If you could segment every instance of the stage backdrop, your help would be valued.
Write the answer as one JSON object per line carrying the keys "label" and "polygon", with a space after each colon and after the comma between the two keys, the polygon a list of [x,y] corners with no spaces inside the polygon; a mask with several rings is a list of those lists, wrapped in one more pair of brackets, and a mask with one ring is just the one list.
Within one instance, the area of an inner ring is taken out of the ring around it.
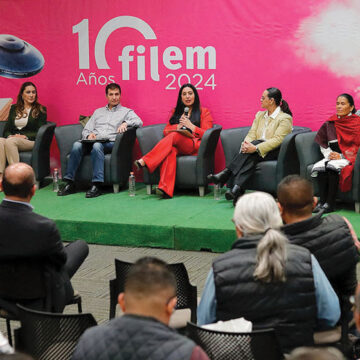
{"label": "stage backdrop", "polygon": [[[0,33],[18,37],[36,48],[44,58],[44,68],[34,76],[19,79],[0,76],[0,98],[15,100],[20,84],[28,80],[36,83],[41,103],[47,106],[49,120],[61,125],[78,122],[79,114],[88,115],[96,108],[106,104],[104,89],[107,83],[116,82],[122,86],[122,104],[135,110],[146,125],[168,121],[170,111],[175,105],[179,87],[185,82],[191,82],[198,88],[202,105],[210,109],[215,122],[226,128],[249,125],[260,108],[260,98],[264,89],[272,86],[280,88],[294,115],[294,125],[310,126],[315,131],[335,110],[336,95],[346,91],[353,94],[358,102],[360,66],[359,56],[360,30],[360,3],[356,0],[341,1],[323,0],[242,0],[199,0],[188,2],[180,0],[136,0],[126,1],[64,0],[56,2],[45,0],[0,0],[1,8]],[[221,152],[217,151],[217,168],[223,164]],[[52,146],[53,156],[57,159],[56,146]],[[5,56],[13,56],[8,50]]]}

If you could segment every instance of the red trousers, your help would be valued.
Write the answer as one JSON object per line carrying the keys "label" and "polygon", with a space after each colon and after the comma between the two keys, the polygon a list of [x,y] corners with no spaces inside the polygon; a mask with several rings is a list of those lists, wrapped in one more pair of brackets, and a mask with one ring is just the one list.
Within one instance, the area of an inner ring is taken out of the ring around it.
{"label": "red trousers", "polygon": [[160,177],[159,188],[171,197],[173,196],[176,174],[176,159],[177,155],[189,155],[196,154],[200,145],[200,140],[189,138],[179,133],[173,132],[161,139],[159,142],[151,151],[142,158],[151,174],[160,164]]}

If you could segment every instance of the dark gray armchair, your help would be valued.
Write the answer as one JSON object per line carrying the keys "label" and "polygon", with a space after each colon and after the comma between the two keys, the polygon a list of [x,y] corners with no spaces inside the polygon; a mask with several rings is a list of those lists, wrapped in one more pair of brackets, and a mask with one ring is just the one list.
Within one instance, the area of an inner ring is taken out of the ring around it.
{"label": "dark gray armchair", "polygon": [[[313,181],[315,194],[318,195],[318,185],[316,178],[312,178],[310,174],[313,166],[315,163],[323,158],[318,144],[314,140],[317,132],[310,132],[312,133],[300,134],[295,140],[296,148],[300,163],[300,172],[301,176]],[[345,202],[355,202],[355,210],[358,214],[360,211],[360,150],[359,148],[354,168],[352,182],[352,187],[351,191],[344,193],[339,190],[336,197]]]}
{"label": "dark gray armchair", "polygon": [[[52,122],[47,122],[45,125],[41,126],[36,136],[34,148],[30,151],[22,151],[19,153],[20,157],[20,161],[26,163],[32,167],[35,173],[35,176],[38,188],[40,187],[40,183],[44,178],[50,174],[50,148],[53,137],[56,124]],[[0,135],[2,138],[6,122],[0,122]]]}
{"label": "dark gray armchair", "polygon": [[[113,185],[114,194],[115,193],[119,192],[119,188],[125,186],[128,180],[129,174],[132,168],[132,155],[133,147],[136,137],[136,128],[129,128],[124,134],[117,134],[115,142],[111,153],[105,154],[104,171],[104,183],[108,185]],[[75,142],[81,139],[83,127],[81,124],[74,124],[57,127],[55,131],[56,140],[60,151],[60,155],[62,176],[66,174],[66,169],[72,147]],[[81,182],[91,182],[92,174],[92,168],[91,157],[90,154],[84,156],[77,171],[75,180]]]}
{"label": "dark gray armchair", "polygon": [[[204,196],[206,187],[208,183],[207,179],[207,175],[213,172],[214,166],[214,160],[215,152],[219,137],[222,128],[218,125],[214,125],[212,129],[208,129],[204,134],[202,138],[199,150],[198,155],[182,155],[177,157],[177,168],[175,185],[179,188],[191,188],[198,187],[200,196]],[[145,155],[163,138],[163,131],[166,124],[157,124],[139,128],[137,129],[136,133],[142,154]],[[147,187],[147,193],[151,194],[153,185],[159,183],[159,171],[158,169],[151,174],[144,168],[144,182]]]}
{"label": "dark gray armchair", "polygon": [[[264,191],[275,195],[277,190],[277,185],[285,176],[299,173],[299,162],[296,151],[295,144],[295,138],[299,133],[312,131],[309,128],[294,126],[292,133],[291,133],[285,137],[283,142],[281,145],[279,155],[277,160],[261,162],[257,164],[254,175],[249,179],[245,185],[245,189]],[[236,153],[238,153],[242,142],[250,129],[250,127],[241,127],[223,130],[221,133],[221,139],[227,165],[231,162]],[[230,188],[234,185],[230,182],[226,184]]]}

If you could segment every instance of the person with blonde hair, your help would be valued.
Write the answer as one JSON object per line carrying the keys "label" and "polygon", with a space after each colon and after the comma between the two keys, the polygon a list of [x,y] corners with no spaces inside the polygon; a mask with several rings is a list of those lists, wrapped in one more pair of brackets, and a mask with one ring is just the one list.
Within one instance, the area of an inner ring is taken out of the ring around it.
{"label": "person with blonde hair", "polygon": [[280,230],[282,221],[277,204],[271,195],[261,192],[255,192],[242,196],[236,204],[233,220],[238,238],[234,243],[231,250],[215,259],[209,273],[198,309],[198,325],[213,323],[220,320],[224,321],[242,317],[252,322],[254,330],[274,328],[277,335],[284,354],[299,346],[313,345],[313,334],[315,329],[333,327],[339,319],[340,313],[339,301],[328,280],[316,260],[307,249],[291,244]]}

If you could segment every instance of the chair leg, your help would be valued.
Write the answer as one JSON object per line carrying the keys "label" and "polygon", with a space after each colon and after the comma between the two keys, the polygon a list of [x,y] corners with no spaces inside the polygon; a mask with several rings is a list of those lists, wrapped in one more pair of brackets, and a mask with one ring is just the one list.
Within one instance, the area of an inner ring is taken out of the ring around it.
{"label": "chair leg", "polygon": [[199,193],[200,197],[203,197],[205,194],[205,187],[203,186],[199,186]]}
{"label": "chair leg", "polygon": [[11,330],[10,319],[6,319],[7,332],[9,345],[12,346],[13,346],[12,337]]}
{"label": "chair leg", "polygon": [[79,314],[82,313],[82,301],[81,296],[77,304],[78,306],[78,312]]}
{"label": "chair leg", "polygon": [[119,184],[113,184],[113,191],[114,193],[118,193],[119,191]]}
{"label": "chair leg", "polygon": [[147,195],[151,195],[152,193],[152,185],[146,185]]}
{"label": "chair leg", "polygon": [[40,181],[36,181],[35,183],[37,191],[39,188],[40,190]]}
{"label": "chair leg", "polygon": [[356,213],[360,213],[360,202],[355,202],[355,211]]}

